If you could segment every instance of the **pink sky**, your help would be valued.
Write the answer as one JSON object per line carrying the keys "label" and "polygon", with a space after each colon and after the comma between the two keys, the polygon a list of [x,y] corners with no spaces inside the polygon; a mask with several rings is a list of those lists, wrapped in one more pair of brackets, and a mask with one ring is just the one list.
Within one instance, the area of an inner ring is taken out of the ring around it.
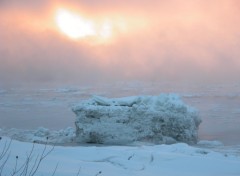
{"label": "pink sky", "polygon": [[[77,2],[73,0],[69,1],[51,1],[44,0],[40,1],[16,0],[0,0],[0,9],[0,85],[27,82],[35,83],[50,82],[77,82],[88,83],[106,81],[138,80],[143,81],[171,81],[208,82],[227,82],[239,81],[240,69],[240,0],[211,0],[207,1],[197,0],[166,0],[158,1],[152,0],[114,1],[106,0],[100,1],[94,0]],[[59,7],[77,12],[87,18],[95,20],[104,19],[109,19],[116,23],[120,20],[126,25],[126,30],[114,29],[114,36],[111,42],[95,43],[94,38],[90,41],[82,40],[73,40],[63,35],[58,29],[54,21],[55,10]]]}

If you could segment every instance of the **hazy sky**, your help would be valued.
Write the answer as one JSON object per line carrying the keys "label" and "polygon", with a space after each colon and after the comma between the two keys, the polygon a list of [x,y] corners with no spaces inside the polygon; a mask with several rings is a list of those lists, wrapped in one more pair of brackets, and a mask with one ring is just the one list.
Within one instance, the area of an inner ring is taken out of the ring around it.
{"label": "hazy sky", "polygon": [[[65,83],[85,83],[122,81],[126,80],[151,81],[226,82],[240,81],[240,0],[134,0],[130,1],[94,0],[84,0],[80,1],[72,0],[53,1],[45,0],[38,1],[26,0],[0,0],[0,86],[29,83],[33,84],[54,82]],[[85,20],[90,21],[100,29],[103,23],[109,24],[110,35],[106,38],[101,38],[97,35],[73,39],[62,32],[57,25],[56,14],[59,9],[65,10]]]}

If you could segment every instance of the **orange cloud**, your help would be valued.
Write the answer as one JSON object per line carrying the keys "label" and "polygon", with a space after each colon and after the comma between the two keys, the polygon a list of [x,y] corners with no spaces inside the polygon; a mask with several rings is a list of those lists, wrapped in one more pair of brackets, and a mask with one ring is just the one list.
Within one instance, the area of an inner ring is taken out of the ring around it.
{"label": "orange cloud", "polygon": [[[47,80],[84,80],[123,80],[127,79],[148,80],[172,80],[203,81],[230,80],[237,81],[240,70],[239,52],[240,40],[240,14],[238,0],[213,0],[209,1],[193,0],[181,1],[177,0],[151,1],[132,1],[127,3],[123,1],[116,2],[107,0],[101,1],[63,1],[45,1],[40,2],[14,1],[1,1],[0,24],[1,29],[0,40],[0,51],[2,56],[0,61],[5,64],[0,66],[0,80]],[[98,24],[105,20],[113,24],[114,40],[108,43],[92,44],[83,40],[74,41],[63,36],[59,31],[54,20],[55,9],[64,7],[78,13]]]}

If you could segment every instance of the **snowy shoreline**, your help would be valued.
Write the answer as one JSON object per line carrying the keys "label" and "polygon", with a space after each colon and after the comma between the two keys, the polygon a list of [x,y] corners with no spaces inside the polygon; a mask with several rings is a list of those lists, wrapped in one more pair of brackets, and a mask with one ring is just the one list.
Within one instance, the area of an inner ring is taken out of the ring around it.
{"label": "snowy shoreline", "polygon": [[[36,175],[48,175],[53,172],[54,168],[58,165],[56,172],[56,176],[63,176],[76,175],[79,169],[81,175],[87,176],[102,175],[109,175],[120,176],[124,175],[151,176],[159,175],[178,176],[190,176],[194,175],[199,176],[209,176],[216,175],[223,176],[240,175],[240,158],[239,154],[223,153],[216,152],[208,149],[193,147],[183,143],[177,143],[179,144],[165,145],[154,145],[150,146],[146,145],[136,146],[104,146],[100,147],[94,146],[79,146],[75,147],[65,146],[55,146],[54,150],[50,153],[42,163]],[[18,156],[20,164],[25,161],[26,155],[31,150],[33,143],[21,142],[13,140],[10,147],[11,153],[2,174],[7,174],[11,173],[15,162],[15,156]],[[43,151],[44,145],[42,144],[34,144],[33,156],[36,156]],[[2,148],[5,142],[9,142],[10,138],[3,137],[0,142],[0,149]],[[47,151],[51,149],[51,146],[47,146]]]}
{"label": "snowy shoreline", "polygon": [[[76,141],[75,138],[76,137],[75,130],[74,128],[70,127],[60,130],[51,130],[41,127],[39,127],[39,128],[35,130],[31,130],[15,129],[16,128],[8,129],[0,129],[0,136],[12,139],[21,142],[34,143],[43,144],[47,142],[48,142],[49,145],[61,146],[66,147],[99,147],[120,146],[118,147],[125,146],[133,147],[146,146],[155,146],[155,144],[146,142],[135,142],[130,144],[120,145],[97,144],[91,143],[81,143]],[[223,153],[230,153],[235,154],[240,156],[240,145],[225,145],[220,141],[203,140],[199,140],[196,144],[190,145],[189,146],[196,148],[210,149],[211,150]]]}
{"label": "snowy shoreline", "polygon": [[[67,176],[76,175],[80,167],[80,175],[89,176],[113,175],[116,176],[128,175],[145,176],[165,175],[170,176],[211,176],[216,175],[223,176],[240,175],[240,145],[224,145],[218,141],[211,141],[211,139],[220,139],[215,137],[211,138],[202,138],[206,141],[200,139],[197,144],[192,146],[182,143],[178,143],[170,145],[155,145],[152,143],[140,142],[129,145],[113,145],[91,144],[75,143],[75,128],[71,127],[65,128],[69,124],[59,121],[65,118],[74,117],[74,115],[70,116],[61,114],[62,108],[70,108],[74,104],[80,100],[87,99],[90,95],[83,91],[84,95],[74,90],[62,89],[54,93],[48,90],[31,94],[27,90],[25,93],[13,91],[14,94],[1,93],[1,97],[4,101],[1,109],[4,115],[10,112],[19,115],[23,110],[28,116],[30,112],[36,114],[37,107],[39,111],[45,111],[44,115],[49,114],[48,128],[31,126],[32,130],[25,130],[29,127],[25,127],[21,130],[18,124],[22,116],[12,116],[14,124],[10,124],[18,128],[4,128],[4,125],[0,127],[0,135],[2,139],[0,142],[0,153],[5,141],[10,141],[12,138],[11,151],[11,156],[5,168],[6,175],[11,172],[15,162],[15,155],[19,156],[22,163],[34,143],[35,147],[34,154],[36,156],[43,151],[44,144],[47,140],[50,145],[46,147],[49,148],[54,143],[55,149],[42,164],[37,175],[49,175],[54,169],[57,163],[60,163],[56,173],[57,176]],[[231,116],[227,120],[233,120],[238,113],[239,96],[229,97],[223,97],[222,102],[218,105],[219,97],[198,96],[196,97],[191,94],[186,95],[182,94],[190,105],[198,108],[199,105],[203,117],[208,117],[203,119],[204,127],[203,129],[204,135],[213,133],[212,129],[222,128],[221,123],[225,124],[226,118],[226,114]],[[64,127],[54,126],[57,130],[53,130],[50,121],[57,121]],[[104,95],[113,95],[113,92],[100,94],[99,89],[97,94]],[[45,126],[44,122],[45,118],[40,118],[42,126]],[[229,104],[229,108],[222,108],[226,104],[225,100]],[[125,93],[122,95],[132,94],[132,91]],[[60,112],[55,115],[55,110],[59,110]],[[231,111],[235,113],[227,113]],[[33,118],[29,115],[28,118]],[[238,123],[231,123],[235,125]]]}

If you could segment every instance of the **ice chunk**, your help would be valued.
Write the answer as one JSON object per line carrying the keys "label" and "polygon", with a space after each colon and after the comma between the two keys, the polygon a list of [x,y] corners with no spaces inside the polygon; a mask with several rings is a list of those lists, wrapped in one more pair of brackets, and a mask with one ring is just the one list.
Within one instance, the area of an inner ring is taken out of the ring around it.
{"label": "ice chunk", "polygon": [[93,98],[75,106],[72,110],[77,116],[75,123],[76,127],[76,139],[80,142],[110,144],[128,144],[137,141],[143,141],[157,143],[173,143],[173,141],[191,143],[196,143],[198,135],[198,127],[201,121],[196,110],[184,104],[176,94],[162,94],[158,96],[142,96],[118,98],[111,99],[98,96],[94,96]]}
{"label": "ice chunk", "polygon": [[215,141],[202,140],[197,143],[199,146],[210,147],[215,147],[224,146],[224,144],[222,142],[214,140]]}

